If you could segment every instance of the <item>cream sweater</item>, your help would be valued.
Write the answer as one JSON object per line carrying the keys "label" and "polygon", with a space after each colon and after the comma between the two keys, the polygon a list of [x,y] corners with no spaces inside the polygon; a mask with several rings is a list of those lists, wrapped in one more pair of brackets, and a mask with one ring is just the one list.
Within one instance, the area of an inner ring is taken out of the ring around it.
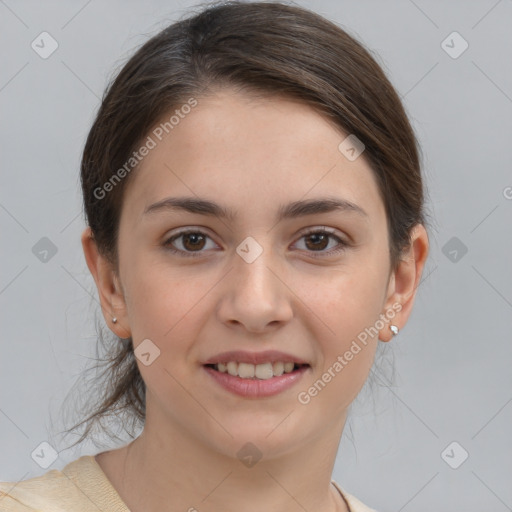
{"label": "cream sweater", "polygon": [[[99,512],[130,512],[128,508],[110,482],[93,455],[84,455],[66,465],[61,471],[53,469],[40,476],[18,482],[0,482],[0,512]],[[349,506],[351,512],[376,512],[342,489],[334,480],[333,483]]]}

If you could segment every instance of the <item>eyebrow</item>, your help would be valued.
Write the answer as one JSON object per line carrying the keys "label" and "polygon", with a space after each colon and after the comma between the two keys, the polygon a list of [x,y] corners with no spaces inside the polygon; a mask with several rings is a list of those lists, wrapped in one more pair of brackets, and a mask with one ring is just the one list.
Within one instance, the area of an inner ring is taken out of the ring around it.
{"label": "eyebrow", "polygon": [[[279,221],[309,215],[325,213],[336,211],[355,213],[361,216],[368,218],[367,212],[354,203],[347,200],[333,197],[328,197],[309,200],[294,201],[279,208],[276,215],[276,220]],[[165,211],[182,211],[209,216],[213,216],[233,221],[237,212],[209,200],[195,197],[169,197],[145,207],[144,215]]]}

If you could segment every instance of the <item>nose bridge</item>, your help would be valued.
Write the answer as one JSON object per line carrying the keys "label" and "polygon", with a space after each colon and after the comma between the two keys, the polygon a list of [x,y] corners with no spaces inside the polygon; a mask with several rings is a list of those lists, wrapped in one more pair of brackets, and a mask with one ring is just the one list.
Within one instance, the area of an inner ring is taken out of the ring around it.
{"label": "nose bridge", "polygon": [[276,278],[270,270],[274,264],[273,259],[274,255],[271,246],[271,236],[264,237],[260,236],[258,237],[261,243],[253,236],[248,236],[236,247],[235,268],[235,281],[241,281],[237,284],[246,284],[255,293],[268,292],[271,290],[264,290],[269,287],[273,288],[272,284]]}
{"label": "nose bridge", "polygon": [[260,236],[261,243],[253,236],[246,237],[237,247],[233,259],[233,267],[228,276],[227,288],[224,289],[219,311],[222,321],[239,323],[251,330],[258,330],[262,329],[271,322],[287,320],[292,316],[292,310],[287,292],[287,288],[275,274],[279,274],[278,268],[282,268],[278,263],[274,252],[270,246],[272,236]]}

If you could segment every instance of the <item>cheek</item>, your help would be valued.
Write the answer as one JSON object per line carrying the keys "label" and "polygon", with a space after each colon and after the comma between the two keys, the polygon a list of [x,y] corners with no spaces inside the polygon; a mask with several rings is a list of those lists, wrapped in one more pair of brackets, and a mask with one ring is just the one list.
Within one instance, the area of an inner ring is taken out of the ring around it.
{"label": "cheek", "polygon": [[144,381],[154,396],[172,395],[174,405],[185,408],[190,406],[179,383],[188,381],[190,369],[188,363],[193,363],[191,351],[193,347],[191,341],[197,338],[204,312],[202,299],[209,287],[204,279],[198,282],[178,276],[174,272],[153,266],[143,273],[144,279],[131,281],[131,290],[128,312],[135,352],[143,340],[149,339],[160,351],[149,345],[158,355],[150,365],[144,365],[141,361],[137,361],[138,367]]}
{"label": "cheek", "polygon": [[304,294],[313,287],[301,289],[300,296],[307,296],[306,305],[315,315],[308,314],[314,324],[313,330],[322,355],[319,366],[312,379],[307,383],[305,391],[311,390],[311,398],[318,396],[319,400],[314,399],[318,405],[332,403],[341,411],[351,403],[363,386],[373,363],[378,339],[378,330],[375,326],[381,312],[382,304],[381,300],[384,281],[380,271],[373,273],[364,268],[360,271],[353,268],[345,272],[329,273],[329,279],[316,280],[315,293]]}
{"label": "cheek", "polygon": [[132,264],[129,268],[134,269],[125,273],[128,277],[128,294],[127,307],[134,346],[147,338],[153,341],[163,352],[172,344],[173,353],[183,352],[194,336],[194,331],[200,328],[199,316],[206,299],[205,294],[215,283],[214,276],[210,276],[206,273],[199,277],[194,278],[182,268],[172,267],[167,263],[160,261],[143,261],[136,262],[134,257]]}
{"label": "cheek", "polygon": [[315,276],[301,277],[297,295],[302,298],[306,307],[314,314],[310,316],[318,321],[324,328],[324,332],[331,340],[329,347],[343,348],[344,344],[358,334],[362,330],[374,324],[381,312],[385,281],[385,277],[380,269],[375,268],[373,272],[367,265],[361,265],[361,269],[352,266],[342,270],[336,269],[327,269],[323,277]]}

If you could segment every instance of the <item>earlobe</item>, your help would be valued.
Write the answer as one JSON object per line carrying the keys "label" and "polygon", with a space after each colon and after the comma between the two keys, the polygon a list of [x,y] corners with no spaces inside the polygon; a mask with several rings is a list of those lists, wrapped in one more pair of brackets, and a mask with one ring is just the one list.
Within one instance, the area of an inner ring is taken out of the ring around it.
{"label": "earlobe", "polygon": [[[387,325],[383,328],[379,334],[379,339],[386,342],[391,340],[394,335],[389,325],[395,325],[399,330],[403,329],[411,313],[423,270],[428,254],[429,245],[427,232],[422,224],[418,224],[411,230],[411,244],[399,263],[398,267],[391,277],[388,292],[388,296],[385,306],[384,315],[388,316],[388,312],[392,310],[397,311]],[[400,305],[399,309],[394,306]]]}
{"label": "earlobe", "polygon": [[[128,326],[128,320],[125,299],[112,263],[99,253],[97,246],[92,234],[91,228],[88,226],[83,232],[81,238],[82,245],[87,265],[95,281],[99,297],[103,315],[107,324],[114,334],[122,338],[129,338],[131,335],[130,329],[124,326]],[[116,319],[115,323],[112,318]]]}

